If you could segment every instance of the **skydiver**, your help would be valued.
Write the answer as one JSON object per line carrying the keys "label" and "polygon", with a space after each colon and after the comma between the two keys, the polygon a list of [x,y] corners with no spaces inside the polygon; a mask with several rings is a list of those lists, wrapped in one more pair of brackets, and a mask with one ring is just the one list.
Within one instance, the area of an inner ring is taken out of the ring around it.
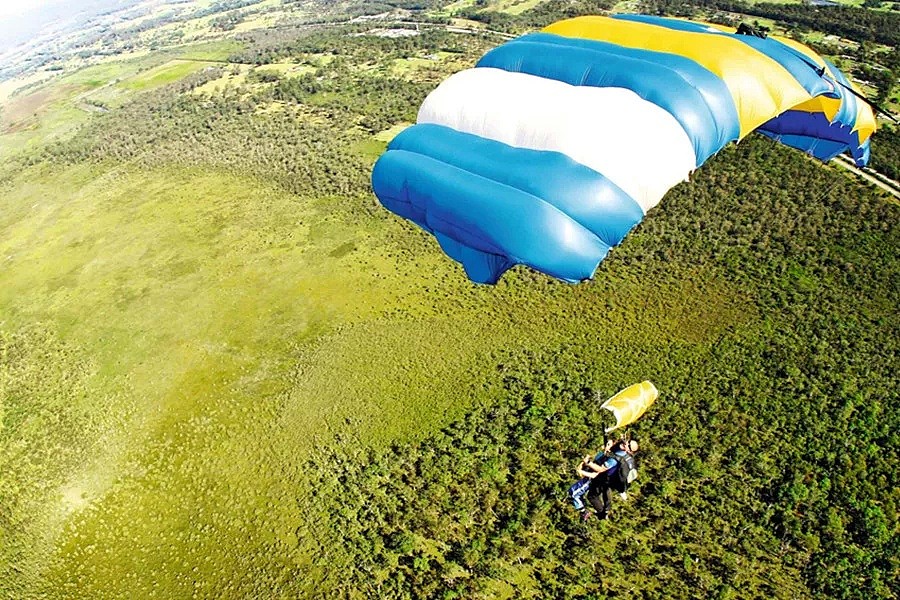
{"label": "skydiver", "polygon": [[595,467],[600,468],[596,461],[601,460],[605,452],[601,452],[594,458],[587,454],[582,460],[576,471],[580,478],[577,482],[570,487],[568,491],[568,495],[575,509],[581,512],[582,520],[587,518],[591,515],[587,511],[583,499],[589,488],[591,481],[597,474]]}
{"label": "skydiver", "polygon": [[568,493],[574,507],[581,512],[582,520],[587,519],[591,513],[587,511],[582,498],[588,491],[592,480],[596,478],[601,469],[604,458],[611,450],[615,443],[613,440],[609,440],[602,451],[592,458],[590,455],[585,455],[580,464],[576,469],[576,473],[582,478],[570,487]]}
{"label": "skydiver", "polygon": [[[584,505],[582,498],[586,493],[588,502],[594,507],[600,519],[607,519],[611,506],[610,489],[619,492],[623,499],[627,497],[626,488],[633,476],[629,476],[630,471],[636,473],[634,456],[638,449],[638,442],[623,437],[616,441],[608,441],[602,453],[595,457],[585,456],[576,471],[582,479],[570,488],[569,494],[576,509],[581,510],[581,519],[586,520],[591,514]],[[625,468],[625,473],[619,470]]]}

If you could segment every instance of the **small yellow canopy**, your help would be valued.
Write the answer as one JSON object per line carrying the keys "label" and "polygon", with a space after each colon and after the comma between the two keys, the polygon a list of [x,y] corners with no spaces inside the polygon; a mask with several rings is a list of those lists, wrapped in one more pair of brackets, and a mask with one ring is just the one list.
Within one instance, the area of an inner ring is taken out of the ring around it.
{"label": "small yellow canopy", "polygon": [[622,390],[604,402],[600,407],[610,410],[617,419],[616,425],[605,430],[608,433],[620,427],[626,426],[636,421],[654,402],[658,396],[658,390],[649,380],[644,382],[632,385]]}

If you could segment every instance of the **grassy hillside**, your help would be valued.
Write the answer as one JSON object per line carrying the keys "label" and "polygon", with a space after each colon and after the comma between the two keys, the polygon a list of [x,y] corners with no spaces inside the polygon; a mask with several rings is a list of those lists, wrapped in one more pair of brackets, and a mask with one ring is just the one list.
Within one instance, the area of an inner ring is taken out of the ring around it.
{"label": "grassy hillside", "polygon": [[[187,594],[196,587],[206,595],[337,590],[437,596],[448,586],[462,594],[620,592],[638,585],[650,595],[689,596],[697,586],[712,593],[793,597],[811,592],[890,597],[892,555],[896,557],[896,369],[897,208],[845,179],[762,139],[724,154],[671,196],[602,267],[594,283],[572,288],[520,270],[495,289],[471,287],[425,236],[360,204],[298,198],[254,180],[179,168],[98,172],[85,166],[46,170],[14,181],[5,201],[3,285],[6,465],[15,471],[6,551],[16,588],[74,597]],[[663,389],[661,401],[637,430],[647,446],[645,485],[618,515],[583,538],[562,498],[576,457],[599,442],[593,389],[604,395],[646,377]],[[602,560],[623,543],[631,548],[622,560]],[[842,450],[852,439],[856,461]],[[720,527],[741,535],[719,537]]]}
{"label": "grassy hillside", "polygon": [[[383,211],[369,191],[368,171],[398,123],[411,121],[424,94],[447,73],[468,65],[492,41],[434,31],[412,38],[362,37],[353,25],[345,30],[284,29],[246,37],[230,64],[194,72],[167,54],[118,80],[98,76],[90,90],[118,90],[107,111],[86,115],[63,136],[37,137],[29,150],[9,151],[0,172],[0,597],[90,598],[179,597],[661,597],[894,598],[899,595],[898,389],[900,208],[886,196],[766,139],[753,137],[726,149],[670,194],[600,267],[593,282],[571,287],[518,267],[494,287],[472,285],[427,234]],[[578,458],[600,444],[598,400],[644,378],[656,382],[661,398],[634,430],[645,449],[640,484],[606,523],[580,524],[564,497]],[[79,71],[69,82],[93,80],[92,71]]]}
{"label": "grassy hillside", "polygon": [[[350,541],[320,561],[326,584],[360,596],[421,597],[610,597],[637,593],[645,597],[894,597],[897,593],[897,472],[896,353],[897,209],[786,150],[755,139],[715,158],[689,186],[681,186],[606,262],[595,282],[570,296],[561,290],[543,290],[546,330],[568,332],[562,341],[498,351],[493,374],[472,413],[425,440],[362,455],[340,449],[313,462],[331,494],[345,500],[331,526],[331,536]],[[581,528],[563,496],[578,456],[600,445],[596,390],[602,397],[646,377],[666,391],[636,431],[645,446],[645,480],[627,504],[618,503],[613,521]]]}

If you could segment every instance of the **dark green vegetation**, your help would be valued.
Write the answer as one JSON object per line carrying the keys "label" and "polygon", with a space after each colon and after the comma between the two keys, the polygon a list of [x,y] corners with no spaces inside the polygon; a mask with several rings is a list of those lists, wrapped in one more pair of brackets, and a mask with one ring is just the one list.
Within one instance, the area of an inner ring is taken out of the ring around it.
{"label": "dark green vegetation", "polygon": [[894,46],[900,44],[900,13],[892,12],[879,12],[856,7],[842,6],[830,6],[820,7],[804,4],[750,3],[728,0],[701,0],[697,5],[728,11],[773,19],[796,28],[820,31],[845,37],[857,41],[873,41]]}
{"label": "dark green vegetation", "polygon": [[[801,155],[755,136],[723,152],[665,199],[584,285],[568,286],[516,268],[497,287],[473,287],[428,235],[379,208],[369,189],[368,172],[385,143],[373,134],[415,117],[417,105],[435,82],[472,62],[493,40],[434,31],[414,38],[353,37],[361,25],[322,30],[289,28],[248,36],[229,64],[200,70],[175,83],[132,95],[64,141],[18,154],[0,166],[0,596],[61,598],[304,597],[748,597],[895,598],[900,595],[898,517],[898,346],[900,342],[900,208],[887,197]],[[580,525],[564,497],[579,457],[599,445],[597,399],[645,378],[659,386],[661,399],[633,430],[645,447],[642,478],[626,503],[616,500],[612,522]],[[878,169],[898,168],[892,153],[882,153]],[[896,145],[887,135],[874,148]]]}
{"label": "dark green vegetation", "polygon": [[[549,330],[569,332],[564,341],[543,348],[499,351],[491,357],[496,369],[478,396],[483,400],[464,418],[423,441],[378,452],[359,452],[353,440],[312,464],[325,483],[314,498],[334,512],[329,538],[345,541],[320,561],[327,587],[393,597],[599,597],[624,594],[652,597],[800,597],[889,598],[898,593],[898,436],[897,389],[898,317],[897,208],[792,152],[755,139],[715,158],[690,185],[679,187],[602,267],[594,284],[573,290],[543,285],[542,318]],[[619,502],[613,523],[589,523],[586,536],[563,499],[578,454],[601,444],[594,388],[607,393],[647,376],[665,392],[639,427],[645,446],[643,485],[626,506]],[[498,294],[521,293],[524,276]]]}
{"label": "dark green vegetation", "polygon": [[478,3],[472,8],[458,13],[463,17],[484,23],[494,30],[505,31],[517,34],[527,30],[543,27],[558,20],[580,15],[591,14],[601,14],[613,8],[616,3],[612,0],[578,0],[574,2],[568,2],[564,0],[551,0],[541,3],[534,8],[517,15],[497,11],[479,10]]}
{"label": "dark green vegetation", "polygon": [[900,136],[896,128],[885,127],[873,141],[872,147],[873,149],[870,166],[883,174],[896,181],[900,181]]}

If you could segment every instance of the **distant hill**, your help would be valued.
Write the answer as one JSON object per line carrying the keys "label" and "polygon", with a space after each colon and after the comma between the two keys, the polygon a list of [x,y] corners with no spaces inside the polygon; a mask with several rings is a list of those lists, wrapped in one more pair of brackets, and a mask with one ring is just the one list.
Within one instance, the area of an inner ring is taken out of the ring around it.
{"label": "distant hill", "polygon": [[17,8],[8,6],[0,8],[0,66],[13,59],[15,49],[24,45],[32,46],[55,36],[76,31],[105,15],[135,6],[146,0],[84,0],[74,3],[67,0],[41,0],[30,5]]}

